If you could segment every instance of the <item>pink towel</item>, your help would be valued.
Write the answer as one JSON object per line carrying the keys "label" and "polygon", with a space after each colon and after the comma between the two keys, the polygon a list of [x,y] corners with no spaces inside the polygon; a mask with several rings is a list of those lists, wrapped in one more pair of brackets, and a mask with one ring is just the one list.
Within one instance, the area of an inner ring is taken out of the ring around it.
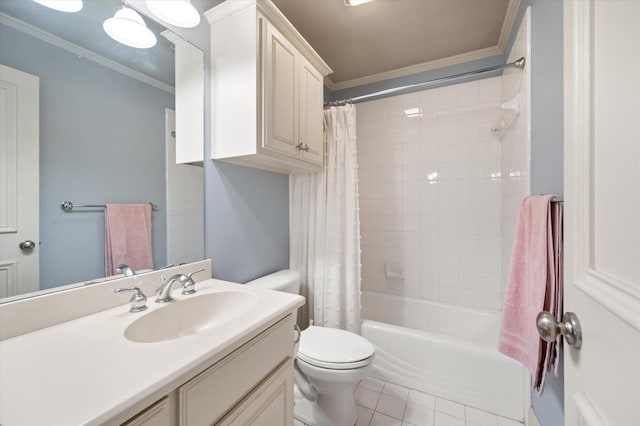
{"label": "pink towel", "polygon": [[153,269],[151,218],[151,204],[107,204],[105,211],[105,275],[108,276],[120,273],[114,269],[117,264],[126,264],[134,270],[145,269]]}
{"label": "pink towel", "polygon": [[542,310],[550,311],[558,317],[561,313],[562,239],[562,206],[558,203],[551,203],[553,195],[527,197],[521,203],[512,256],[509,278],[505,296],[499,342],[499,351],[523,363],[530,371],[533,381],[533,387],[542,392],[546,369],[557,361],[557,348],[546,343],[539,337],[536,326],[536,316]]}

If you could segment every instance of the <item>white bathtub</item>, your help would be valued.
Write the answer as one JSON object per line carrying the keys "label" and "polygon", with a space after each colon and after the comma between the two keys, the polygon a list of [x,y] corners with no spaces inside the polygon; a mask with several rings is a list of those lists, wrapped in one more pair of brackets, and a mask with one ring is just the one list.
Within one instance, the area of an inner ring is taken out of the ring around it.
{"label": "white bathtub", "polygon": [[377,347],[372,376],[519,421],[524,421],[525,407],[529,406],[529,375],[521,364],[499,353],[497,347],[500,313],[372,292],[362,292],[362,335]]}

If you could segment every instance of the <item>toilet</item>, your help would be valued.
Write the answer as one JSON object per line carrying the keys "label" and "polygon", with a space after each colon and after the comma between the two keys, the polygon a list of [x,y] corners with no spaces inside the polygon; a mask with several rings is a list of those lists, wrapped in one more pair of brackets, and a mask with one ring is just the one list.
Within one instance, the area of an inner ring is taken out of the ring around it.
{"label": "toilet", "polygon": [[[295,382],[295,401],[294,414],[297,419],[310,426],[353,426],[356,422],[357,418],[353,393],[353,386],[369,374],[376,349],[370,342],[355,333],[338,329],[311,325],[301,333],[299,346],[296,355],[294,376]],[[299,294],[300,288],[300,272],[293,270],[282,270],[246,283],[248,285]]]}

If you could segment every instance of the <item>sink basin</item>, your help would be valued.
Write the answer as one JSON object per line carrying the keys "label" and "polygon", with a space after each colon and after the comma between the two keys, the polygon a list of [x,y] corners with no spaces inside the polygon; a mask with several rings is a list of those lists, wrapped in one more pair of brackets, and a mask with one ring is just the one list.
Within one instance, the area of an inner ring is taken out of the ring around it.
{"label": "sink basin", "polygon": [[256,303],[258,299],[255,294],[243,291],[222,291],[218,292],[192,296],[178,301],[170,302],[158,309],[143,315],[128,326],[124,332],[125,338],[133,342],[146,343],[159,342],[181,338],[211,328],[228,321],[250,310]]}

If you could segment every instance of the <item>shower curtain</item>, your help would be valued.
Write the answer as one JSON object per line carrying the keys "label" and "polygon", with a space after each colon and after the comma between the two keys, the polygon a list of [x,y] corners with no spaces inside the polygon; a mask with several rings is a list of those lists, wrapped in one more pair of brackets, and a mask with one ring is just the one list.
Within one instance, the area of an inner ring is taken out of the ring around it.
{"label": "shower curtain", "polygon": [[302,272],[302,293],[307,299],[306,311],[301,316],[299,323],[305,326],[310,319],[315,325],[339,328],[360,333],[360,239],[357,176],[356,127],[356,112],[353,104],[339,107],[332,107],[324,111],[325,164],[322,172],[305,175],[291,175],[289,180],[290,216],[290,268]]}

